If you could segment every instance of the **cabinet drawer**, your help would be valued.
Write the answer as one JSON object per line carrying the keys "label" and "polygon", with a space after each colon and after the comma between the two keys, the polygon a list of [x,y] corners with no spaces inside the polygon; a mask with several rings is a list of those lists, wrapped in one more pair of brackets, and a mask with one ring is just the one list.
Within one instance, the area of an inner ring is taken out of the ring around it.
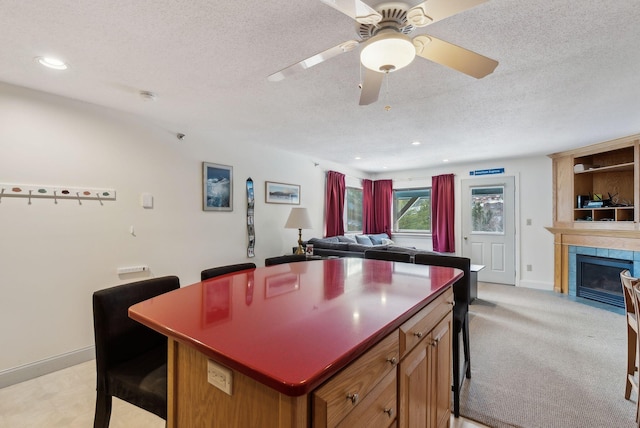
{"label": "cabinet drawer", "polygon": [[388,427],[396,420],[397,404],[397,395],[396,370],[393,370],[385,376],[381,382],[361,401],[360,405],[355,407],[337,426],[337,428],[352,428],[357,426],[370,427]]}
{"label": "cabinet drawer", "polygon": [[397,364],[399,360],[398,345],[398,333],[394,331],[313,393],[313,418],[315,427],[335,426],[350,412],[357,407],[385,376],[391,372],[395,373]]}
{"label": "cabinet drawer", "polygon": [[403,324],[399,329],[399,346],[400,358],[402,358],[427,335],[444,316],[452,310],[454,300],[452,288],[449,288],[432,302]]}

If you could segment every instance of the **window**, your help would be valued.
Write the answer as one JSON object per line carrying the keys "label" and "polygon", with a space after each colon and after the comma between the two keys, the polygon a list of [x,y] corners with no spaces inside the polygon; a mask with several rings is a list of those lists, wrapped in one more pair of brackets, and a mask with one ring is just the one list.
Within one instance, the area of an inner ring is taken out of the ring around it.
{"label": "window", "polygon": [[346,208],[345,206],[346,213],[346,225],[345,230],[348,232],[360,232],[363,230],[362,221],[363,204],[362,195],[362,189],[351,187],[346,187]]}
{"label": "window", "polygon": [[394,232],[431,232],[431,188],[415,188],[413,189],[397,189],[393,191],[394,221]]}
{"label": "window", "polygon": [[504,205],[504,187],[495,187],[493,188],[473,188],[471,192],[471,201],[472,229],[473,233],[493,233],[504,234],[504,217],[503,213]]}

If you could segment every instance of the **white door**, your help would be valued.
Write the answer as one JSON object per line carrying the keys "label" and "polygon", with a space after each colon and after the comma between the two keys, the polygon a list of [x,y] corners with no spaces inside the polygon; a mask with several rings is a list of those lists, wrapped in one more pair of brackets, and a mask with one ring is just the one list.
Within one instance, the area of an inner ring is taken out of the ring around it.
{"label": "white door", "polygon": [[471,263],[485,266],[478,274],[478,281],[515,285],[515,177],[497,176],[492,177],[461,180],[462,204],[462,255],[471,259]]}

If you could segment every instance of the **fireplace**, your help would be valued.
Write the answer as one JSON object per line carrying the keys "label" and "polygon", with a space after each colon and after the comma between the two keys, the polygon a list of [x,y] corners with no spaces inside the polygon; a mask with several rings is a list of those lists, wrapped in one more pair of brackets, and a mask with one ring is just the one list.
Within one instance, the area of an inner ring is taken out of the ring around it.
{"label": "fireplace", "polygon": [[624,299],[621,281],[620,280],[620,272],[627,269],[633,273],[633,261],[620,259],[593,256],[589,255],[576,254],[576,294],[577,296],[624,308]]}

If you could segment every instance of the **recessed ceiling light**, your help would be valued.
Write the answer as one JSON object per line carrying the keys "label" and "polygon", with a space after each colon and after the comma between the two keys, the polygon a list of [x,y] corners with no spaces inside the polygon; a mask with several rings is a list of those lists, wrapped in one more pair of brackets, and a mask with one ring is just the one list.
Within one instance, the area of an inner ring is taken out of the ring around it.
{"label": "recessed ceiling light", "polygon": [[357,156],[353,159],[358,160],[362,159],[361,158],[360,156]]}
{"label": "recessed ceiling light", "polygon": [[61,70],[65,70],[69,67],[68,66],[65,62],[56,58],[50,57],[37,57],[36,60],[42,65],[52,69]]}
{"label": "recessed ceiling light", "polygon": [[415,141],[411,143],[412,145],[417,146],[421,144],[419,141]]}
{"label": "recessed ceiling light", "polygon": [[450,160],[446,159],[443,159],[443,162],[447,162]]}

